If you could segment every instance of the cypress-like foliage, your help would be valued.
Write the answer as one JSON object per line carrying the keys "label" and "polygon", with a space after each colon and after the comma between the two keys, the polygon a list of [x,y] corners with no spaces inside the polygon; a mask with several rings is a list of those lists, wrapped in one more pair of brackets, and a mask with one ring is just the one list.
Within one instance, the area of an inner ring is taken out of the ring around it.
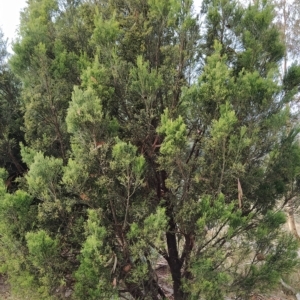
{"label": "cypress-like foliage", "polygon": [[[231,0],[204,1],[201,13],[195,14],[191,0],[38,1],[31,0],[23,14],[19,39],[15,45],[11,65],[23,84],[22,101],[24,116],[25,143],[21,146],[21,156],[29,171],[20,181],[19,190],[12,194],[6,194],[4,184],[1,189],[0,218],[1,239],[5,246],[0,249],[3,260],[1,267],[18,286],[35,290],[38,298],[63,297],[71,287],[73,299],[165,299],[171,293],[175,299],[223,299],[228,293],[245,299],[251,291],[272,289],[279,282],[282,275],[295,267],[297,262],[297,242],[281,228],[286,218],[281,208],[299,192],[300,150],[297,141],[298,128],[289,128],[291,113],[286,107],[295,93],[297,66],[280,84],[278,66],[285,52],[273,20],[272,6],[265,1],[257,1],[246,8]],[[163,276],[159,271],[158,261],[165,265]]]}

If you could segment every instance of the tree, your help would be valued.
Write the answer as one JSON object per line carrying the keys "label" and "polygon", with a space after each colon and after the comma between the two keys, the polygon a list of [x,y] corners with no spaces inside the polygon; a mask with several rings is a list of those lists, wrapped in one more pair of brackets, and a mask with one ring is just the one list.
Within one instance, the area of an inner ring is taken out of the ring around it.
{"label": "tree", "polygon": [[[14,45],[15,54],[9,61],[14,73],[10,70],[9,65],[5,65],[6,85],[15,88],[11,94],[13,98],[1,100],[1,122],[10,129],[9,138],[14,138],[15,153],[19,154],[19,143],[22,142],[22,162],[18,154],[16,161],[28,171],[19,181],[18,185],[22,192],[13,196],[6,195],[1,207],[1,246],[1,270],[7,273],[12,283],[13,290],[21,290],[23,296],[27,293],[34,299],[32,290],[36,291],[36,299],[44,299],[65,283],[69,285],[71,278],[67,279],[71,274],[76,265],[74,262],[80,248],[80,237],[84,235],[80,229],[84,220],[84,210],[73,205],[72,195],[68,198],[67,192],[58,200],[59,182],[63,161],[67,161],[69,145],[69,138],[64,120],[73,85],[80,82],[79,72],[81,51],[86,50],[76,43],[77,33],[80,33],[80,42],[86,44],[83,37],[87,39],[89,35],[77,24],[73,26],[70,22],[80,22],[80,18],[76,19],[76,14],[85,15],[77,10],[75,1],[59,1],[37,1],[31,0],[22,14],[19,38]],[[58,249],[43,253],[41,259],[34,261],[38,251],[45,248],[46,244]],[[3,156],[8,161],[8,156],[1,155],[1,166],[11,172],[5,161],[2,165]],[[6,140],[1,137],[1,147],[8,152]],[[50,160],[44,157],[39,151],[52,156]],[[28,194],[26,201],[22,201],[22,193]],[[71,10],[76,12],[69,21]],[[66,31],[67,28],[73,29],[72,33]],[[34,245],[35,238],[39,244]],[[18,91],[21,83],[22,91]],[[20,218],[19,209],[22,213]],[[39,155],[34,159],[34,155]]]}
{"label": "tree", "polygon": [[300,9],[299,2],[295,1],[277,0],[272,1],[276,12],[276,16],[275,21],[280,31],[282,40],[286,47],[286,51],[284,57],[284,62],[283,66],[284,74],[287,73],[288,66],[288,62],[298,59],[299,47],[298,48],[299,43],[300,23]]}
{"label": "tree", "polygon": [[15,73],[23,81],[22,101],[24,113],[24,127],[26,143],[38,151],[40,150],[48,154],[67,160],[67,152],[69,148],[69,138],[66,131],[65,116],[73,86],[80,83],[80,58],[81,52],[86,51],[86,46],[89,33],[80,27],[80,16],[77,9],[78,1],[63,1],[49,0],[45,1],[31,0],[27,8],[22,12],[19,38],[13,46],[15,54],[10,61],[11,66]]}
{"label": "tree", "polygon": [[[0,29],[0,166],[6,169],[9,173],[9,175],[13,177],[24,172],[24,166],[21,161],[20,155],[20,151],[18,143],[24,140],[23,134],[20,129],[22,125],[22,117],[20,109],[20,83],[10,69],[8,65],[8,61],[9,55],[7,51],[7,45],[2,32]],[[9,180],[6,184],[10,184]]]}
{"label": "tree", "polygon": [[[299,49],[298,50],[300,27],[300,7],[297,1],[282,1],[272,1],[275,9],[275,23],[278,27],[281,34],[281,39],[285,46],[285,54],[283,60],[283,65],[282,76],[284,84],[289,86],[289,89],[293,88],[297,90],[299,88],[300,80],[300,71],[299,66],[294,62],[297,61]],[[290,228],[293,233],[297,239],[300,239],[296,227],[294,215],[295,206],[297,197],[295,197],[291,199],[290,198],[287,209],[289,221]],[[294,96],[294,100],[292,104],[292,108],[298,101],[299,96],[298,93]],[[297,122],[297,115],[296,118],[291,121]]]}
{"label": "tree", "polygon": [[[284,46],[280,43],[278,30],[272,24],[272,8],[264,2],[257,2],[246,9],[231,1],[206,2],[203,11],[207,14],[205,34],[202,38],[203,62],[198,82],[190,85],[187,76],[194,67],[198,41],[196,20],[191,11],[191,4],[188,0],[181,7],[177,1],[160,4],[153,1],[143,2],[140,6],[135,3],[120,1],[114,5],[99,5],[100,19],[93,36],[100,50],[94,65],[90,70],[82,90],[75,89],[67,117],[68,130],[73,136],[73,157],[66,169],[75,177],[63,179],[69,184],[73,181],[73,189],[84,194],[92,207],[86,229],[87,239],[84,245],[76,277],[79,283],[76,287],[77,295],[89,295],[91,299],[111,297],[116,294],[129,293],[135,298],[157,299],[164,294],[155,277],[153,257],[162,255],[169,264],[175,299],[221,298],[226,292],[246,293],[256,286],[262,289],[272,286],[295,258],[294,247],[290,237],[280,234],[280,226],[284,221],[283,214],[273,211],[277,200],[290,191],[290,186],[298,177],[297,167],[285,165],[286,153],[291,153],[288,159],[297,162],[298,150],[287,152],[287,149],[299,149],[295,143],[296,130],[286,136],[285,125],[289,115],[283,106],[291,99],[289,92],[282,93],[282,88],[276,79],[277,67],[284,54]],[[90,182],[86,186],[80,185],[83,181]],[[108,290],[105,282],[112,282]],[[91,266],[96,259],[96,268]]]}
{"label": "tree", "polygon": [[[191,0],[180,1],[132,0],[104,1],[79,1],[69,12],[56,8],[73,1],[51,2],[57,13],[46,18],[33,14],[35,8],[44,9],[49,2],[31,1],[27,10],[30,21],[45,20],[44,29],[71,20],[70,11],[81,16],[81,29],[88,31],[88,47],[78,39],[76,54],[81,73],[80,80],[74,88],[66,111],[62,109],[66,130],[65,138],[71,143],[67,156],[36,145],[46,128],[28,138],[29,146],[22,148],[22,157],[29,169],[21,186],[22,190],[7,198],[0,208],[1,224],[16,233],[11,240],[21,243],[23,271],[30,275],[32,284],[44,298],[61,284],[71,285],[74,278],[74,298],[111,299],[120,298],[143,299],[164,299],[171,289],[175,299],[223,299],[228,292],[245,299],[252,290],[270,289],[280,281],[281,275],[293,269],[297,262],[297,242],[281,230],[286,218],[277,205],[283,197],[292,197],[299,192],[299,148],[296,140],[298,129],[285,130],[291,113],[285,108],[295,93],[292,79],[280,84],[278,66],[284,54],[284,48],[273,22],[272,7],[265,1],[257,1],[246,8],[231,0],[203,1],[202,17],[194,14]],[[22,60],[26,39],[36,37],[25,33],[16,46],[17,53],[12,62],[15,68],[26,75],[23,79],[30,88],[31,79],[26,72],[34,66],[35,61],[41,62],[54,42],[39,44],[28,57],[33,61]],[[15,229],[11,225],[11,207],[12,199],[22,207],[24,225]],[[76,38],[76,25],[60,32],[62,45],[70,45],[68,38]],[[157,260],[165,262],[171,285],[159,274],[156,266]],[[52,76],[54,59],[49,63],[35,68]],[[26,108],[40,103],[39,97],[32,97]],[[18,68],[17,62],[26,62],[26,68]],[[32,118],[32,127],[37,127],[38,119]],[[53,85],[53,93],[60,91],[60,86]],[[68,86],[75,83],[67,75]],[[61,47],[55,57],[65,53]],[[206,20],[201,28],[198,20]],[[19,201],[20,194],[28,200]],[[33,75],[32,83],[39,78]]]}

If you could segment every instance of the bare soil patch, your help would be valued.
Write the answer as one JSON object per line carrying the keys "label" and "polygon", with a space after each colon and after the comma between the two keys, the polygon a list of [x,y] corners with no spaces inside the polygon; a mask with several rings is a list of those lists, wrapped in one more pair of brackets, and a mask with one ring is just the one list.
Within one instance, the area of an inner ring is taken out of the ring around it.
{"label": "bare soil patch", "polygon": [[7,281],[7,280],[6,276],[5,276],[1,274],[0,275],[0,299],[2,300],[7,299],[11,299],[10,296],[11,296],[10,293],[10,287]]}

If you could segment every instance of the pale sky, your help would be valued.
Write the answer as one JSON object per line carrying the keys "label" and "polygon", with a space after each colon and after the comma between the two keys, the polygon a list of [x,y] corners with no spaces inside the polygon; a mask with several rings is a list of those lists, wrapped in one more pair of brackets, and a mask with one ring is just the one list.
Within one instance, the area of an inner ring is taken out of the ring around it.
{"label": "pale sky", "polygon": [[20,10],[26,6],[26,0],[0,0],[0,26],[2,29],[4,33],[5,37],[10,39],[15,37],[16,35],[16,30],[19,23]]}
{"label": "pale sky", "polygon": [[[9,39],[9,43],[10,44],[11,40],[15,38],[16,36],[16,31],[18,27],[19,23],[20,12],[26,5],[27,0],[0,0],[0,26],[2,29],[4,33],[5,37]],[[198,8],[200,6],[201,0],[194,0],[195,6],[196,7]],[[10,51],[11,49],[9,45],[8,50]]]}

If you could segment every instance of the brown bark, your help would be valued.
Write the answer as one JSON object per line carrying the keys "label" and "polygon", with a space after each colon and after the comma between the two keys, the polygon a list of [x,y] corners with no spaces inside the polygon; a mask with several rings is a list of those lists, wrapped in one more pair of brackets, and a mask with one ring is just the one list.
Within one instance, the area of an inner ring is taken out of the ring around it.
{"label": "brown bark", "polygon": [[167,260],[170,268],[173,282],[174,298],[174,300],[182,300],[183,298],[183,293],[181,287],[181,272],[182,262],[180,261],[177,246],[177,241],[175,233],[175,225],[174,221],[172,217],[170,217],[169,224],[169,230],[166,234],[168,251],[168,256]]}
{"label": "brown bark", "polygon": [[180,258],[178,248],[178,243],[176,233],[177,230],[176,223],[173,216],[174,212],[173,209],[174,207],[170,199],[168,199],[168,193],[169,191],[165,184],[167,177],[167,173],[164,171],[160,171],[160,181],[157,183],[161,190],[157,193],[159,197],[163,197],[166,201],[165,208],[166,206],[166,213],[169,220],[168,225],[168,230],[166,233],[167,247],[168,255],[164,256],[167,261],[170,268],[173,284],[173,294],[174,300],[179,300],[188,299],[187,295],[183,292],[182,287],[182,269],[183,263],[187,258],[190,254],[193,247],[193,237],[188,235],[184,236],[186,240],[184,249]]}
{"label": "brown bark", "polygon": [[24,169],[19,163],[15,156],[13,154],[10,148],[9,150],[9,155],[18,172],[20,174],[24,173],[25,170]]}

